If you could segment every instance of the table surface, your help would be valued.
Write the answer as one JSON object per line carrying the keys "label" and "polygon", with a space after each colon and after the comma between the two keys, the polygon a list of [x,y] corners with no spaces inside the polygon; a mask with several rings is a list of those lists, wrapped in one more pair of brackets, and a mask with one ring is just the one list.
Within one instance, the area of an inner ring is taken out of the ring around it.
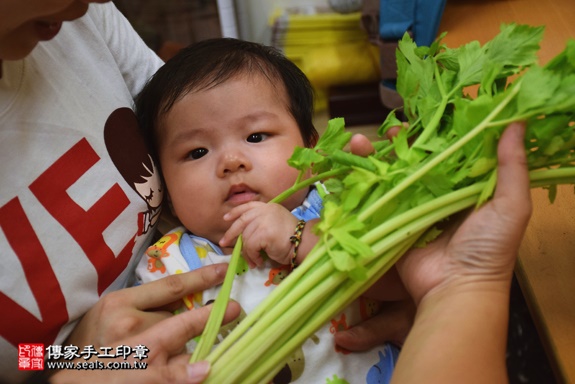
{"label": "table surface", "polygon": [[[545,189],[532,189],[534,212],[519,253],[516,275],[558,379],[567,383],[575,383],[575,190],[573,185],[559,186],[556,201],[550,205]],[[539,56],[540,63],[544,64],[564,49],[567,40],[575,37],[575,0],[448,0],[439,31],[448,31],[444,41],[448,46],[455,47],[474,40],[484,43],[497,35],[501,23],[513,23],[546,26]]]}

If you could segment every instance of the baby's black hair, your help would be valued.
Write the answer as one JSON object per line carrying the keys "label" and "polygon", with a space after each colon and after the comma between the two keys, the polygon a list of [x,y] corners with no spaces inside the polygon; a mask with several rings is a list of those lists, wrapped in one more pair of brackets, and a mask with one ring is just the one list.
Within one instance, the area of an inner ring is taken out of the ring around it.
{"label": "baby's black hair", "polygon": [[296,121],[306,147],[312,147],[318,139],[318,134],[313,124],[313,89],[307,77],[296,65],[275,48],[257,43],[230,38],[217,38],[197,42],[183,49],[158,70],[146,85],[136,99],[136,113],[141,127],[151,150],[157,155],[157,126],[164,115],[170,111],[174,104],[188,93],[212,88],[240,74],[262,74],[274,85],[284,85],[288,99],[288,109]]}

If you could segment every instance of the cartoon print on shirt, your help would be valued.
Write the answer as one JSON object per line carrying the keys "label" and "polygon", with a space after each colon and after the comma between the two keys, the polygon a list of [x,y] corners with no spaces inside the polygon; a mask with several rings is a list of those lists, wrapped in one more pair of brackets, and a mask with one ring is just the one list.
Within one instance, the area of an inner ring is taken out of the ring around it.
{"label": "cartoon print on shirt", "polygon": [[274,377],[271,382],[271,384],[287,384],[292,382],[298,379],[303,373],[305,366],[305,361],[303,351],[301,347],[300,347],[295,350],[293,354],[289,356],[288,360],[281,370]]}
{"label": "cartoon print on shirt", "polygon": [[137,119],[133,111],[128,108],[119,108],[112,112],[106,122],[104,129],[104,139],[109,155],[117,169],[127,183],[147,204],[147,211],[138,213],[138,235],[145,234],[156,222],[159,216],[163,199],[163,188],[158,169],[151,156],[144,139],[139,130]]}
{"label": "cartoon print on shirt", "polygon": [[270,269],[268,279],[264,284],[266,286],[275,285],[279,285],[279,284],[282,280],[288,276],[291,268],[289,265],[280,265],[279,267]]}
{"label": "cartoon print on shirt", "polygon": [[349,382],[344,379],[340,378],[336,375],[334,374],[332,378],[331,379],[329,378],[326,379],[326,384],[349,384]]}
{"label": "cartoon print on shirt", "polygon": [[359,304],[359,312],[362,320],[366,320],[372,317],[379,312],[381,306],[379,301],[372,299],[364,297],[360,297],[358,300]]}
{"label": "cartoon print on shirt", "polygon": [[[269,384],[286,384],[291,383],[295,381],[300,378],[303,374],[305,369],[305,359],[303,349],[300,345],[290,356],[289,356],[286,363],[278,373],[274,377]],[[316,345],[319,343],[319,339],[315,334],[309,337]]]}
{"label": "cartoon print on shirt", "polygon": [[[342,313],[339,319],[339,320],[335,318],[331,319],[331,322],[330,331],[333,335],[334,334],[339,331],[341,331],[349,329],[347,322],[345,313]],[[342,353],[343,354],[347,354],[351,353],[349,350],[342,348],[336,344],[335,344],[334,348],[336,352]]]}
{"label": "cartoon print on shirt", "polygon": [[173,232],[165,235],[159,240],[154,244],[147,249],[145,253],[148,258],[148,270],[153,273],[158,271],[162,274],[166,274],[166,268],[164,264],[161,259],[170,256],[170,254],[168,251],[168,247],[175,242],[177,242],[181,236],[181,232]]}
{"label": "cartoon print on shirt", "polygon": [[377,384],[382,383],[386,384],[390,382],[391,378],[399,353],[396,347],[389,344],[385,345],[385,346],[383,351],[378,351],[379,361],[370,368],[367,374],[366,379],[366,384]]}

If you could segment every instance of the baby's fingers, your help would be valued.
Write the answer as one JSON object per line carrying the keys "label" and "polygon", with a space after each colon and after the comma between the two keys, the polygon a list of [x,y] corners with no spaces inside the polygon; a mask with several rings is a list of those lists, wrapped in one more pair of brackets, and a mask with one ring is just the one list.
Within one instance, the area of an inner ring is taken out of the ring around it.
{"label": "baby's fingers", "polygon": [[261,251],[262,253],[264,248],[263,248],[258,239],[246,238],[244,233],[243,242],[242,255],[247,262],[250,268],[254,268],[263,264],[263,259],[261,255]]}
{"label": "baby's fingers", "polygon": [[251,221],[256,217],[255,210],[259,204],[264,204],[266,203],[253,202],[243,204],[234,208],[224,215],[224,220],[233,222],[222,238],[219,242],[220,247],[231,247],[236,243],[237,239]]}
{"label": "baby's fingers", "polygon": [[267,203],[258,202],[255,201],[237,206],[232,209],[227,213],[223,217],[225,221],[232,221],[236,220],[250,211],[260,207]]}
{"label": "baby's fingers", "polygon": [[244,230],[247,224],[244,219],[243,221],[240,216],[240,219],[234,221],[230,227],[226,232],[222,238],[220,239],[219,244],[222,247],[233,247],[237,240],[239,236]]}

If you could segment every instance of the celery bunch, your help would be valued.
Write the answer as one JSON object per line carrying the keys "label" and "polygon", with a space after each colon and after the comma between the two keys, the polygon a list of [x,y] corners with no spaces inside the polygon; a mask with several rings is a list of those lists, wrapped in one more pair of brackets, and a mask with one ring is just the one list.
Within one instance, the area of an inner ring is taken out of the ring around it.
{"label": "celery bunch", "polygon": [[[331,120],[325,133],[314,149],[297,148],[289,162],[303,174],[311,168],[315,176],[305,180],[299,179],[292,188],[276,198],[276,202],[321,179],[331,193],[325,199],[321,222],[315,227],[321,239],[302,264],[295,270],[211,352],[210,335],[202,334],[203,347],[194,353],[193,360],[208,359],[213,367],[208,383],[249,383],[268,382],[282,366],[287,357],[314,332],[356,298],[378,279],[412,246],[422,246],[440,233],[434,225],[455,213],[481,204],[490,198],[495,187],[497,167],[496,148],[501,131],[512,121],[523,120],[527,122],[526,145],[532,187],[547,187],[553,200],[557,183],[575,183],[575,41],[570,41],[564,51],[543,67],[536,66],[536,56],[544,28],[512,24],[502,26],[500,34],[482,46],[476,41],[452,50],[441,43],[441,37],[429,47],[419,47],[406,35],[399,44],[397,89],[404,101],[404,112],[409,121],[409,128],[402,130],[392,142],[385,140],[376,143],[376,154],[365,159],[343,151],[351,135],[345,132],[342,118]],[[223,292],[216,302],[210,323],[220,324],[229,293]],[[393,111],[379,129],[380,134],[400,123]],[[478,86],[477,97],[470,97],[465,91],[472,85]],[[236,246],[233,259],[238,261],[240,247]],[[227,280],[233,279],[235,272],[231,267]]]}

